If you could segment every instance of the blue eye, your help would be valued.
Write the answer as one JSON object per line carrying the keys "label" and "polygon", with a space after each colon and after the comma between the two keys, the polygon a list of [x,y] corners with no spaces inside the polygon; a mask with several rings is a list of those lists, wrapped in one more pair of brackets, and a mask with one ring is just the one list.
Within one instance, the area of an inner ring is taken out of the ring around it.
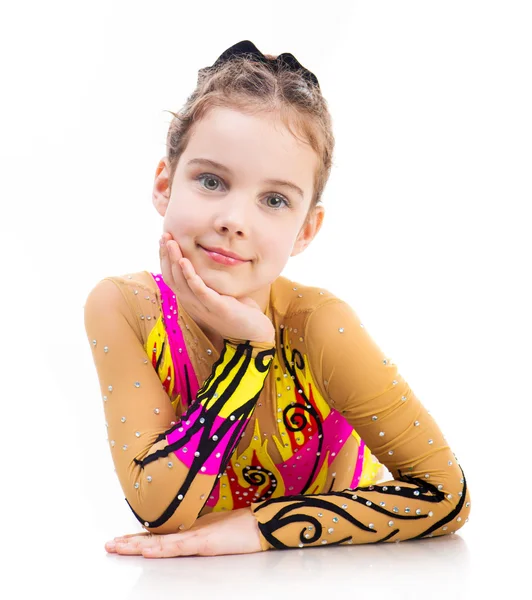
{"label": "blue eye", "polygon": [[[218,182],[224,181],[218,177],[214,175],[207,173],[203,173],[195,178],[197,181],[208,180]],[[277,193],[267,196],[267,198],[277,198],[283,201],[288,209],[291,205],[289,200],[283,196]],[[212,188],[206,187],[205,189],[212,191],[216,191],[216,188]],[[279,207],[275,207],[269,206],[275,210],[279,210]]]}

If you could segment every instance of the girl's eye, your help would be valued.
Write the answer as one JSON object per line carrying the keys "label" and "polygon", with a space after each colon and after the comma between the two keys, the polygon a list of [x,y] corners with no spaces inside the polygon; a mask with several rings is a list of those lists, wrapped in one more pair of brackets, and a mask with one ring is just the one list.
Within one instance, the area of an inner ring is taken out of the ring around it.
{"label": "girl's eye", "polygon": [[[221,179],[215,175],[204,173],[196,177],[196,181],[214,182],[216,186],[212,187],[209,185],[205,186],[207,190],[212,191],[216,191],[217,187],[217,182],[221,182]],[[271,195],[267,197],[268,199],[272,198],[276,198],[282,200],[285,204],[288,209],[291,205],[290,201],[283,196],[277,193]],[[275,206],[270,206],[270,208],[274,208],[275,210],[279,210],[279,205]]]}

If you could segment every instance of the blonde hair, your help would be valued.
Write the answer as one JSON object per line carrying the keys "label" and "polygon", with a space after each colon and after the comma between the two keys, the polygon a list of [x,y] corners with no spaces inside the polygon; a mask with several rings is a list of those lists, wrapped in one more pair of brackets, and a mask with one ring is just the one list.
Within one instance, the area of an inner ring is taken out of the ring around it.
{"label": "blonde hair", "polygon": [[[319,163],[314,176],[313,195],[306,218],[320,201],[330,174],[335,141],[332,129],[332,122],[327,103],[319,88],[311,84],[299,73],[280,67],[277,71],[267,64],[251,60],[244,56],[236,56],[217,66],[200,69],[196,88],[178,114],[169,111],[173,116],[167,135],[166,150],[170,173],[170,187],[180,158],[188,143],[194,126],[210,108],[217,107],[233,108],[247,114],[276,113],[295,138],[308,142],[318,157]],[[273,55],[264,55],[268,58],[275,59]]]}

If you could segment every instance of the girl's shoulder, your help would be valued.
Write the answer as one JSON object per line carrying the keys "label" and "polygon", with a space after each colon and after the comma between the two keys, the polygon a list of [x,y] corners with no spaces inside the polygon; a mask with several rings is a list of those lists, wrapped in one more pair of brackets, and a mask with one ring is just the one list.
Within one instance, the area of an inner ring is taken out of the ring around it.
{"label": "girl's shoulder", "polygon": [[86,319],[88,314],[93,315],[96,319],[101,312],[107,313],[122,314],[132,329],[136,332],[138,337],[144,339],[148,336],[150,328],[156,323],[161,312],[161,286],[165,285],[160,275],[145,271],[119,275],[111,275],[104,277],[97,282],[90,291],[85,301],[85,309]]}
{"label": "girl's shoulder", "polygon": [[122,290],[133,290],[133,294],[135,289],[141,290],[155,294],[160,290],[155,279],[157,277],[162,277],[158,274],[153,274],[148,271],[140,271],[138,272],[119,275],[112,275],[104,277],[103,280],[111,280]]}
{"label": "girl's shoulder", "polygon": [[287,319],[310,315],[317,309],[325,304],[343,301],[334,294],[334,293],[323,287],[308,285],[287,278],[280,275],[272,285],[271,297],[275,310],[277,314]]}

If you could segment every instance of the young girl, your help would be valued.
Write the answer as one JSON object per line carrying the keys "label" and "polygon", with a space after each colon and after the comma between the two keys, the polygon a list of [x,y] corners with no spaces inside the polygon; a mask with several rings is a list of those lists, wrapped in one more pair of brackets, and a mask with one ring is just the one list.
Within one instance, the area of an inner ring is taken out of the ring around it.
{"label": "young girl", "polygon": [[[470,511],[470,493],[462,470],[438,426],[397,370],[375,343],[349,305],[323,288],[302,285],[280,275],[289,257],[301,253],[317,235],[325,215],[320,200],[330,172],[334,143],[330,116],[317,79],[290,54],[266,57],[248,40],[227,49],[212,66],[199,71],[198,86],[169,127],[166,156],[158,163],[152,201],[164,220],[160,251],[161,274],[146,272],[104,278],[90,292],[85,303],[85,324],[101,388],[110,448],[127,504],[146,531],[107,542],[106,551],[156,557],[250,553],[264,550],[399,541],[451,534],[464,526]],[[387,466],[393,479],[380,481]]]}

